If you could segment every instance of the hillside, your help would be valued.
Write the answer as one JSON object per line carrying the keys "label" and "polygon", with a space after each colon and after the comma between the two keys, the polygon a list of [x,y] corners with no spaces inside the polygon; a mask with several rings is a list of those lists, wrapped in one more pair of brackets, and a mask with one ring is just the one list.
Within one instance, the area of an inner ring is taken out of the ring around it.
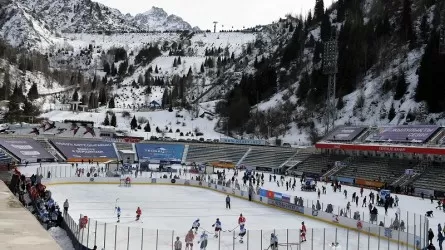
{"label": "hillside", "polygon": [[[325,131],[325,101],[327,93],[327,76],[323,75],[323,43],[334,38],[338,40],[338,67],[336,91],[337,118],[335,124],[396,124],[443,123],[445,107],[442,101],[445,96],[444,74],[445,58],[440,52],[440,31],[445,25],[441,17],[445,7],[443,3],[430,0],[404,0],[388,3],[382,0],[338,1],[326,9],[321,0],[317,0],[314,10],[303,18],[289,16],[272,24],[239,31],[205,32],[194,30],[179,17],[169,15],[155,6],[149,11],[132,17],[87,0],[65,1],[54,1],[59,11],[50,17],[48,1],[38,0],[26,1],[11,2],[0,22],[12,26],[29,25],[28,19],[37,24],[19,37],[3,30],[1,34],[9,44],[19,48],[39,48],[48,58],[50,69],[71,72],[60,79],[63,93],[51,98],[41,97],[37,100],[45,107],[57,107],[72,100],[81,100],[92,113],[76,114],[60,111],[44,114],[48,119],[63,120],[68,117],[93,120],[99,125],[107,114],[129,112],[128,120],[117,117],[117,129],[131,130],[134,135],[149,137],[142,131],[152,117],[160,130],[149,135],[166,136],[163,127],[178,123],[176,114],[186,118],[187,124],[195,123],[198,130],[204,131],[203,139],[214,139],[224,134],[234,137],[266,139],[278,138],[290,143],[307,144],[322,136]],[[140,128],[130,126],[131,117],[140,118]],[[159,32],[166,30],[183,30],[178,32]]]}

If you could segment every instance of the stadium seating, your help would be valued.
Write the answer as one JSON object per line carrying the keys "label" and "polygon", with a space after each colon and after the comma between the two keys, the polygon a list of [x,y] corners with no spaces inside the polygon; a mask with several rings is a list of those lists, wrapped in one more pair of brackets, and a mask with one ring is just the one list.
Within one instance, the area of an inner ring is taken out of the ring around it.
{"label": "stadium seating", "polygon": [[293,170],[293,169],[298,163],[302,162],[307,159],[307,158],[313,154],[313,151],[302,149],[300,150],[298,150],[296,154],[295,154],[290,158],[286,161],[284,167],[286,167],[286,171]]}
{"label": "stadium seating", "polygon": [[220,160],[227,160],[231,161],[236,164],[244,155],[248,150],[248,146],[233,145],[199,144],[190,144],[189,147],[186,160],[188,162],[197,162],[202,163]]}
{"label": "stadium seating", "polygon": [[352,157],[347,167],[342,169],[336,174],[337,176],[354,178],[358,177],[363,179],[380,181],[389,183],[389,184],[405,172],[405,169],[414,168],[419,162],[414,160],[395,159],[376,157]]}
{"label": "stadium seating", "polygon": [[296,153],[296,150],[291,148],[278,148],[256,147],[252,147],[250,152],[247,156],[242,162],[243,165],[251,167],[278,167],[285,162]]}
{"label": "stadium seating", "polygon": [[57,161],[65,161],[65,160],[49,142],[48,139],[44,138],[35,137],[37,138],[35,140],[48,152],[53,156],[55,157]]}
{"label": "stadium seating", "polygon": [[292,169],[295,171],[300,171],[306,173],[317,175],[321,176],[323,173],[330,169],[334,165],[336,161],[342,161],[349,157],[348,156],[342,155],[338,155],[318,154],[312,154],[302,162],[297,165]]}
{"label": "stadium seating", "polygon": [[445,182],[443,181],[445,178],[445,173],[443,164],[437,164],[433,166],[429,166],[421,175],[412,185],[416,188],[420,188],[431,189],[441,191],[445,191]]}

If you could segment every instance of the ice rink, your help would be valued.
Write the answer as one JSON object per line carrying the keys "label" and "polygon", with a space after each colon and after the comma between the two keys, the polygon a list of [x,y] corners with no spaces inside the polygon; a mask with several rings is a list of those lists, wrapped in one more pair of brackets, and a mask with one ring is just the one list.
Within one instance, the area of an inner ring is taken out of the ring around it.
{"label": "ice rink", "polygon": [[[200,232],[195,238],[195,247],[203,230],[209,231],[209,241],[208,250],[219,249],[252,249],[259,250],[268,248],[271,233],[275,232],[278,236],[280,243],[299,243],[299,229],[303,220],[306,224],[308,232],[307,236],[308,241],[301,244],[301,249],[332,249],[327,245],[337,240],[343,247],[337,249],[346,249],[347,243],[349,249],[398,249],[396,244],[358,233],[340,228],[336,228],[332,225],[301,217],[293,213],[283,211],[255,203],[232,197],[232,210],[225,209],[225,195],[214,191],[193,187],[154,185],[134,185],[130,187],[121,187],[114,185],[82,184],[78,185],[53,185],[49,186],[55,200],[61,205],[66,198],[70,203],[70,214],[75,218],[83,214],[91,218],[89,227],[80,232],[80,237],[85,245],[92,247],[95,243],[99,248],[110,249],[126,249],[129,242],[129,249],[168,250],[172,249],[172,237],[179,236],[183,241],[195,218],[199,218],[201,222]],[[246,218],[246,226],[248,233],[242,244],[233,238],[238,235],[237,220],[241,212]],[[219,239],[214,238],[212,225],[217,218],[221,219],[223,231]],[[122,211],[121,222],[117,223],[115,211],[116,200]],[[141,222],[135,222],[135,212],[138,205],[142,210]],[[294,245],[281,247],[279,249],[299,249]]]}

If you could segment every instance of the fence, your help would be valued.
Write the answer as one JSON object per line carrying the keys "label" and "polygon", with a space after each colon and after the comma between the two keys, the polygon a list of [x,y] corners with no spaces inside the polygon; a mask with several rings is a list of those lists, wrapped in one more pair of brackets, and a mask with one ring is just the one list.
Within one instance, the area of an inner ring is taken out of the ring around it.
{"label": "fence", "polygon": [[[408,232],[392,231],[382,227],[378,227],[377,237],[370,236],[375,228],[368,227],[358,231],[343,228],[319,229],[311,228],[307,233],[305,242],[300,242],[300,231],[295,229],[248,230],[243,239],[243,243],[239,242],[240,238],[236,229],[232,231],[229,230],[218,233],[219,237],[215,238],[213,232],[207,232],[209,237],[207,249],[216,250],[246,250],[251,249],[256,250],[269,249],[270,241],[270,236],[273,232],[278,237],[279,249],[294,250],[323,250],[327,249],[374,250],[404,250],[417,249],[402,242],[401,238],[404,237],[408,238]],[[138,226],[126,226],[113,223],[106,223],[91,219],[84,229],[80,229],[78,225],[78,220],[74,220],[68,213],[65,219],[70,230],[72,231],[79,243],[88,248],[92,248],[97,245],[98,249],[111,250],[140,250],[174,250],[174,243],[179,236],[184,247],[185,245],[184,239],[187,232],[170,230],[151,230]],[[421,242],[425,240],[415,236],[415,241],[409,243],[412,245],[418,245],[416,241]],[[195,236],[195,245],[199,238],[200,234],[204,229],[200,229],[199,234]],[[338,247],[333,249],[331,245],[338,242]],[[389,236],[394,238],[394,234],[396,234],[395,240],[391,240]]]}

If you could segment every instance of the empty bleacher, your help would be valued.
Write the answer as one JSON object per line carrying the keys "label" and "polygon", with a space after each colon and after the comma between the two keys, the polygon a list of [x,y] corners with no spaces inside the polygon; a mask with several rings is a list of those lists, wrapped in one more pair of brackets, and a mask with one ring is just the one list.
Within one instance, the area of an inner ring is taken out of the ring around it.
{"label": "empty bleacher", "polygon": [[296,150],[291,148],[256,147],[252,147],[250,152],[247,156],[242,162],[243,165],[251,167],[278,167],[285,162],[296,153]]}
{"label": "empty bleacher", "polygon": [[445,182],[443,181],[445,178],[445,164],[434,164],[431,166],[427,167],[423,173],[421,175],[412,185],[416,188],[422,188],[435,190],[440,191],[444,191],[445,193]]}
{"label": "empty bleacher", "polygon": [[43,138],[36,137],[36,139],[35,140],[48,152],[53,156],[55,157],[58,162],[60,162],[65,161],[65,160],[49,142],[48,139],[41,137]]}
{"label": "empty bleacher", "polygon": [[345,155],[339,155],[317,154],[313,154],[308,157],[305,160],[294,167],[293,170],[296,171],[313,174],[322,176],[321,175],[328,170],[334,165],[336,161],[342,161],[349,157]]}
{"label": "empty bleacher", "polygon": [[210,144],[190,144],[189,147],[186,160],[188,162],[198,162],[202,163],[207,162],[219,160],[227,160],[231,161],[236,164],[244,155],[248,150],[247,146],[232,145]]}
{"label": "empty bleacher", "polygon": [[286,171],[293,170],[294,167],[305,160],[315,152],[311,150],[299,149],[301,150],[297,150],[297,152],[286,161],[284,166],[286,169]]}
{"label": "empty bleacher", "polygon": [[406,169],[414,168],[418,163],[418,161],[414,160],[398,159],[394,159],[378,157],[353,157],[349,162],[348,166],[337,172],[336,176],[355,178],[360,178],[370,180],[375,180],[390,183],[404,173]]}

